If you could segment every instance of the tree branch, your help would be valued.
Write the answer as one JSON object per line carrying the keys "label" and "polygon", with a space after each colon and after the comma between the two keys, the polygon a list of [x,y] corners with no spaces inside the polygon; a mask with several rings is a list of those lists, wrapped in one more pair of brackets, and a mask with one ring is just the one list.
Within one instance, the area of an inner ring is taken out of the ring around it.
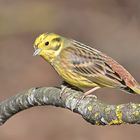
{"label": "tree branch", "polygon": [[63,94],[61,89],[52,87],[43,87],[39,88],[32,88],[28,90],[14,96],[0,103],[0,125],[4,124],[7,120],[15,114],[26,109],[36,106],[52,105],[58,107],[66,108],[82,115],[83,118],[87,121],[93,124],[100,125],[115,125],[128,123],[131,124],[140,124],[140,104],[131,103],[118,105],[108,105],[103,103],[99,100],[95,98],[87,97],[79,101],[79,100],[83,93],[80,91],[74,90],[70,88],[66,87],[63,91]]}

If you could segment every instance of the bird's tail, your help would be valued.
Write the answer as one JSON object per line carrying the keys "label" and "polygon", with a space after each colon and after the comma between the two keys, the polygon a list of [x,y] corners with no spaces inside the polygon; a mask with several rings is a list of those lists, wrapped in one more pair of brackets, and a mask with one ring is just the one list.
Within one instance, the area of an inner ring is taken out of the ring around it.
{"label": "bird's tail", "polygon": [[140,94],[140,86],[135,86],[137,87],[131,87],[131,89],[135,92],[133,93]]}
{"label": "bird's tail", "polygon": [[130,92],[129,90],[128,92],[136,94],[140,94],[140,86],[135,86],[133,87],[128,87],[130,88]]}

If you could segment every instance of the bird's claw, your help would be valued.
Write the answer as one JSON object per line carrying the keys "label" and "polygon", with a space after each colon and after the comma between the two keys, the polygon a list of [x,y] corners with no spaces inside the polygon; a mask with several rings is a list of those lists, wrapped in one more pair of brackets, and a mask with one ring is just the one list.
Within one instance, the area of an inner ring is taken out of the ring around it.
{"label": "bird's claw", "polygon": [[75,106],[76,109],[79,105],[81,101],[82,100],[86,97],[97,99],[97,96],[92,94],[88,95],[82,95],[77,102]]}

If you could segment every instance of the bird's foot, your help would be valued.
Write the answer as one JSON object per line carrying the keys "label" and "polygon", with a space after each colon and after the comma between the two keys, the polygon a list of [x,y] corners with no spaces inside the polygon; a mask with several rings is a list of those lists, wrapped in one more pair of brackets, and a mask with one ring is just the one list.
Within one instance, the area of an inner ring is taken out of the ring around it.
{"label": "bird's foot", "polygon": [[68,86],[62,85],[61,86],[61,90],[60,94],[60,98],[61,100],[64,92],[65,94],[65,91],[67,87]]}
{"label": "bird's foot", "polygon": [[63,94],[67,88],[70,88],[74,90],[83,92],[83,90],[77,87],[70,84],[65,81],[63,81],[61,87],[60,98],[62,98]]}
{"label": "bird's foot", "polygon": [[74,108],[77,108],[77,105],[78,107],[81,101],[82,100],[86,97],[94,98],[97,99],[97,96],[92,94],[90,94],[101,87],[96,87],[92,89],[84,93],[85,94],[81,96],[76,104],[76,107]]}

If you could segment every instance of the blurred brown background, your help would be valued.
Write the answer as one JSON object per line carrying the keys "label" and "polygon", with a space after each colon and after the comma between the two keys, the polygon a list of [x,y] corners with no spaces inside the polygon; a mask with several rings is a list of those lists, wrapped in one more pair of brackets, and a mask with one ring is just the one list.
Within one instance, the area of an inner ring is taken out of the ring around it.
{"label": "blurred brown background", "polygon": [[[130,71],[135,78],[140,82],[140,27],[140,0],[68,0],[21,0],[0,0],[0,92],[0,100],[3,100],[23,90],[36,86],[55,86],[60,85],[61,81],[60,77],[56,73],[51,66],[39,57],[33,57],[33,43],[35,39],[40,33],[47,32],[54,32],[70,38],[73,38],[86,44],[92,46],[96,45],[95,47],[111,56],[119,62]],[[0,126],[0,140],[89,140],[93,139],[98,140],[124,140],[139,139],[140,135],[140,126],[136,125],[107,126],[101,127],[92,125],[84,121],[80,116],[65,109],[57,108],[49,106],[51,107],[37,107],[19,113],[10,119],[2,126]],[[140,96],[133,96],[120,91],[109,89],[102,89],[95,92],[99,99],[105,102],[114,104],[132,102],[140,102]]]}

